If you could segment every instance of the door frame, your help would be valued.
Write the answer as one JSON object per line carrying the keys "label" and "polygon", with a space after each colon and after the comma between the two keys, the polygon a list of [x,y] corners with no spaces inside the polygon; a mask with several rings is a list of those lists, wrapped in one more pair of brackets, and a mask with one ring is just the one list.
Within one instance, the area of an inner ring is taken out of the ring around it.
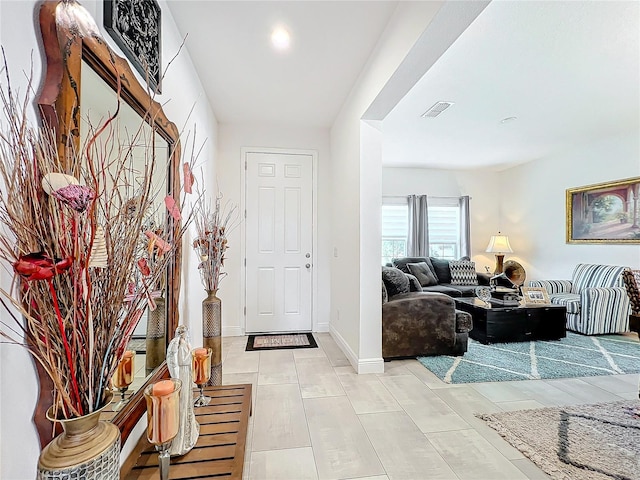
{"label": "door frame", "polygon": [[246,335],[247,290],[246,279],[246,258],[247,254],[246,235],[246,218],[247,170],[246,166],[247,155],[253,153],[293,155],[307,155],[312,156],[312,255],[311,304],[312,331],[317,333],[318,329],[317,300],[318,296],[318,271],[317,267],[318,261],[317,254],[318,250],[317,241],[317,186],[318,152],[314,150],[287,148],[249,147],[241,147],[241,231],[241,250],[242,254],[241,265],[241,297],[242,301],[241,310],[241,325],[242,335]]}

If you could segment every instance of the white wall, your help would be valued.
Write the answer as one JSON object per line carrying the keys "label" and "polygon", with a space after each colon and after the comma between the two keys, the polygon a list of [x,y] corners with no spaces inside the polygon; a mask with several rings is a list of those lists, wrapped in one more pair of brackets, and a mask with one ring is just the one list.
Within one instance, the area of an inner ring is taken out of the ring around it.
{"label": "white wall", "polygon": [[500,177],[500,173],[484,170],[452,170],[405,168],[382,168],[382,195],[389,196],[403,196],[411,194],[424,194],[434,197],[456,197],[467,195],[471,196],[470,207],[471,254],[472,259],[476,264],[477,271],[485,272],[485,266],[489,267],[492,272],[495,266],[495,256],[484,252],[491,236],[501,229],[504,234],[509,234],[514,253],[508,257],[519,261],[519,244],[517,239],[511,237],[511,232],[502,226],[500,220],[500,200],[503,196]]}
{"label": "white wall", "polygon": [[[369,286],[361,281],[363,277],[374,278],[378,286],[380,247],[379,237],[381,176],[381,170],[377,155],[370,154],[363,158],[361,154],[361,120],[365,112],[401,63],[438,10],[439,5],[431,2],[400,2],[368,62],[331,128],[332,235],[332,247],[337,254],[332,258],[331,273],[331,333],[347,355],[356,370],[360,372],[383,369],[381,358],[381,343],[376,335],[362,334],[362,329],[379,330],[381,323],[380,308],[370,308],[380,303],[379,287],[369,290]],[[375,232],[362,231],[361,227],[376,226]],[[366,161],[372,161],[370,168]]]}
{"label": "white wall", "polygon": [[[258,147],[309,150],[314,150],[318,152],[317,204],[318,208],[317,216],[318,224],[313,226],[317,236],[318,251],[314,253],[314,267],[317,273],[318,286],[317,291],[315,329],[324,331],[328,330],[330,298],[329,294],[330,236],[330,157],[329,132],[326,128],[303,128],[285,125],[252,125],[220,124],[219,129],[218,172],[217,182],[226,199],[244,208],[242,177],[244,161],[241,157],[241,148],[246,147]],[[224,336],[244,334],[244,322],[243,309],[244,305],[242,275],[244,254],[241,235],[241,228],[236,228],[230,235],[224,270],[230,274],[221,282],[220,297],[223,303],[223,332]]]}
{"label": "white wall", "polygon": [[[34,478],[39,450],[38,440],[31,419],[37,395],[37,383],[32,364],[26,353],[19,347],[1,344],[0,349],[0,403],[2,407],[0,414],[0,478],[13,480]],[[215,174],[217,122],[187,52],[183,50],[171,66],[163,82],[163,94],[156,98],[163,104],[168,117],[175,122],[180,130],[184,125],[187,130],[193,130],[193,125],[197,124],[197,138],[208,141],[199,158],[200,163],[206,165],[208,178],[213,178]],[[40,46],[41,41],[38,20],[39,1],[31,0],[10,1],[2,0],[0,4],[0,42],[5,49],[13,85],[23,93],[26,87],[25,72],[29,73],[33,57],[34,90],[39,89],[43,72],[44,61]],[[185,295],[187,289],[200,282],[189,244],[186,242],[181,297],[181,320],[191,326],[192,338],[201,339],[200,299]],[[165,2],[161,0],[163,60],[164,66],[176,54],[182,41]],[[118,52],[116,47],[102,27],[102,1],[85,1],[81,2],[96,21],[108,43]],[[137,439],[132,436],[123,449],[123,456],[128,453]],[[12,275],[2,270],[2,284],[6,289]],[[30,116],[35,122],[38,118],[35,109],[30,109]],[[6,313],[0,310],[1,320],[10,322]],[[188,115],[195,103],[194,110],[189,120]]]}
{"label": "white wall", "polygon": [[509,232],[512,246],[523,259],[522,263],[526,270],[528,279],[569,279],[576,264],[582,262],[632,266],[640,269],[640,245],[588,244],[566,244],[566,189],[592,184],[640,176],[640,140],[637,129],[626,135],[598,140],[552,156],[505,170],[501,175],[501,184],[508,186],[508,191],[502,199],[502,220],[505,231]]}

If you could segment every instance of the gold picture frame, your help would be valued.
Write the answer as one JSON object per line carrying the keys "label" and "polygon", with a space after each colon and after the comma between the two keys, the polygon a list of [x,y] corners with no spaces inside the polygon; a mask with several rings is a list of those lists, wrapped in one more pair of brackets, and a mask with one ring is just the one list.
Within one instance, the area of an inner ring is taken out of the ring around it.
{"label": "gold picture frame", "polygon": [[588,244],[599,243],[622,244],[640,244],[640,177],[626,179],[566,189],[566,242],[570,244]]}
{"label": "gold picture frame", "polygon": [[546,289],[539,287],[522,287],[521,291],[523,299],[525,305],[550,304],[550,301]]}

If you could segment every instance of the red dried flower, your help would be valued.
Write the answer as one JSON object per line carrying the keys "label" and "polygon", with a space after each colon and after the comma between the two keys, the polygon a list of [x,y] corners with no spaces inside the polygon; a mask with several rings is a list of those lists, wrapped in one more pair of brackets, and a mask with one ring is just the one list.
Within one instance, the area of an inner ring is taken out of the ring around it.
{"label": "red dried flower", "polygon": [[73,263],[71,257],[55,261],[43,252],[37,252],[28,254],[21,257],[13,264],[14,271],[28,281],[37,280],[46,280],[51,278],[55,275],[69,269]]}

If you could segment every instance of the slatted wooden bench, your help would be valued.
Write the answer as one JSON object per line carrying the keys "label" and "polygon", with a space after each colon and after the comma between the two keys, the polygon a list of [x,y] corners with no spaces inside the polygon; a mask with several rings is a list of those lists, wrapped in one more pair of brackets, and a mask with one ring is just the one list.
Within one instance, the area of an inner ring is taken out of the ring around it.
{"label": "slatted wooden bench", "polygon": [[[210,387],[205,388],[206,395],[213,398],[208,406],[195,408],[196,418],[200,426],[200,435],[194,448],[184,456],[172,458],[169,473],[170,479],[242,479],[245,446],[249,417],[251,413],[251,384]],[[134,452],[135,461],[124,463],[121,478],[125,480],[144,479],[160,479],[156,448],[148,443],[144,434]],[[127,466],[133,464],[132,468]]]}

